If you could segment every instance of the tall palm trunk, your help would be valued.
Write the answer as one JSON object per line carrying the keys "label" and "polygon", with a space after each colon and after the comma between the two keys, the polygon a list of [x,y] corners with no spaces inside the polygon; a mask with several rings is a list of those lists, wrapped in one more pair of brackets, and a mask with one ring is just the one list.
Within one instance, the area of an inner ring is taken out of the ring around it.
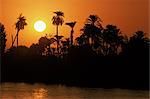
{"label": "tall palm trunk", "polygon": [[19,34],[19,30],[17,33],[17,46],[18,48],[18,44],[19,40],[18,38]]}
{"label": "tall palm trunk", "polygon": [[71,47],[73,44],[73,35],[74,31],[72,27],[70,38],[71,40],[70,44],[71,42]]}
{"label": "tall palm trunk", "polygon": [[18,38],[19,30],[17,30],[17,32],[14,39],[13,38],[12,46],[12,48],[17,37],[17,48],[18,46]]}
{"label": "tall palm trunk", "polygon": [[56,27],[56,34],[57,38],[56,36],[57,42],[57,52],[59,55],[59,45],[58,32],[58,24]]}

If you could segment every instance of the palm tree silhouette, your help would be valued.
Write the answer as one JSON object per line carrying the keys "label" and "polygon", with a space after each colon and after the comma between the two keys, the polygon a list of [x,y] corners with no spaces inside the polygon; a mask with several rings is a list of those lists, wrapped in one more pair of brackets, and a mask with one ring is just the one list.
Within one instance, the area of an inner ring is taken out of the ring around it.
{"label": "palm tree silhouette", "polygon": [[146,34],[142,31],[138,31],[134,33],[132,37],[131,36],[129,42],[130,46],[134,46],[135,47],[136,46],[141,47],[142,46],[146,46],[148,44],[149,40],[145,35]]}
{"label": "palm tree silhouette", "polygon": [[102,25],[101,24],[102,20],[98,17],[100,16],[94,15],[90,15],[87,19],[86,24],[90,24],[94,26],[99,27],[101,29],[102,29]]}
{"label": "palm tree silhouette", "polygon": [[56,25],[56,32],[57,46],[57,51],[59,54],[59,41],[58,36],[59,38],[58,33],[58,26],[63,24],[64,23],[63,16],[64,18],[64,13],[61,11],[55,11],[57,12],[53,12],[57,15],[53,16],[52,20],[52,24],[55,25]]}
{"label": "palm tree silhouette", "polygon": [[145,38],[144,37],[145,35],[143,31],[138,31],[134,33],[133,37],[130,38],[132,39],[139,40],[143,40],[143,42]]}
{"label": "palm tree silhouette", "polygon": [[20,30],[23,30],[25,25],[27,25],[26,20],[24,16],[23,17],[21,13],[20,15],[17,19],[19,20],[15,23],[15,27],[17,31],[16,35],[12,43],[12,48],[13,46],[13,45],[17,37],[17,48],[18,46],[18,38]]}
{"label": "palm tree silhouette", "polygon": [[93,24],[84,24],[86,25],[82,28],[84,29],[81,29],[81,30],[85,36],[87,40],[87,42],[91,47],[96,41],[97,40],[98,40],[101,34],[101,29],[97,27],[92,25]]}
{"label": "palm tree silhouette", "polygon": [[112,25],[108,25],[107,24],[106,29],[104,29],[102,37],[103,39],[103,48],[106,50],[102,52],[105,52],[105,55],[112,54],[117,54],[118,53],[118,49],[121,45],[122,44],[123,44],[124,37],[121,35],[120,29],[117,28],[117,26]]}
{"label": "palm tree silhouette", "polygon": [[96,39],[98,39],[98,38],[100,35],[101,31],[103,28],[101,24],[102,21],[101,20],[97,15],[90,15],[87,19],[85,23],[85,27],[84,25],[83,29],[80,30],[83,31],[85,35],[86,35],[89,40],[88,43],[91,45],[93,45]]}
{"label": "palm tree silhouette", "polygon": [[73,39],[74,27],[76,23],[76,21],[74,22],[69,22],[65,24],[71,27],[71,28],[70,41],[70,43],[71,47],[73,43]]}

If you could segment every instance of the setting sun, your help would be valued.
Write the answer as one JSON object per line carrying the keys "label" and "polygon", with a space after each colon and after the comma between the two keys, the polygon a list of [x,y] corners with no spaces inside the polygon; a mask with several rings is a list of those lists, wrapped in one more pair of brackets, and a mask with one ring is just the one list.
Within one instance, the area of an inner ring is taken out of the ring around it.
{"label": "setting sun", "polygon": [[44,22],[40,20],[38,22],[37,20],[34,24],[34,29],[39,32],[41,32],[45,30],[46,29],[46,25],[45,22]]}

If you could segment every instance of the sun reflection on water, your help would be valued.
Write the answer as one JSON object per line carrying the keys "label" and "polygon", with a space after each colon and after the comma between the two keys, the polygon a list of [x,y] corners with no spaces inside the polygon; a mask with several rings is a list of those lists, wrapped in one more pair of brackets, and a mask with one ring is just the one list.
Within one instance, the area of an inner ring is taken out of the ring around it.
{"label": "sun reflection on water", "polygon": [[33,89],[33,98],[36,99],[45,99],[48,95],[48,90],[43,88],[39,88],[37,89]]}
{"label": "sun reflection on water", "polygon": [[85,88],[69,87],[57,85],[52,85],[36,84],[30,85],[32,84],[18,83],[2,83],[4,84],[0,84],[0,99],[122,99],[122,97],[125,99],[149,99],[149,91],[135,91],[131,90],[115,89],[110,89],[92,88]]}

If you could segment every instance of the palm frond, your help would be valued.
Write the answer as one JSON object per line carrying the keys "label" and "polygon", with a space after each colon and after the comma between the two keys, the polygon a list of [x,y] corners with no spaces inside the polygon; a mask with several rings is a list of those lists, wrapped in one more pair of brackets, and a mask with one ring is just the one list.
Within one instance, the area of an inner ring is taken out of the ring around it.
{"label": "palm frond", "polygon": [[72,28],[75,26],[76,22],[76,21],[72,22],[69,22],[65,24],[69,26]]}
{"label": "palm frond", "polygon": [[55,11],[57,12],[53,12],[58,16],[63,16],[64,18],[64,13],[61,11]]}

